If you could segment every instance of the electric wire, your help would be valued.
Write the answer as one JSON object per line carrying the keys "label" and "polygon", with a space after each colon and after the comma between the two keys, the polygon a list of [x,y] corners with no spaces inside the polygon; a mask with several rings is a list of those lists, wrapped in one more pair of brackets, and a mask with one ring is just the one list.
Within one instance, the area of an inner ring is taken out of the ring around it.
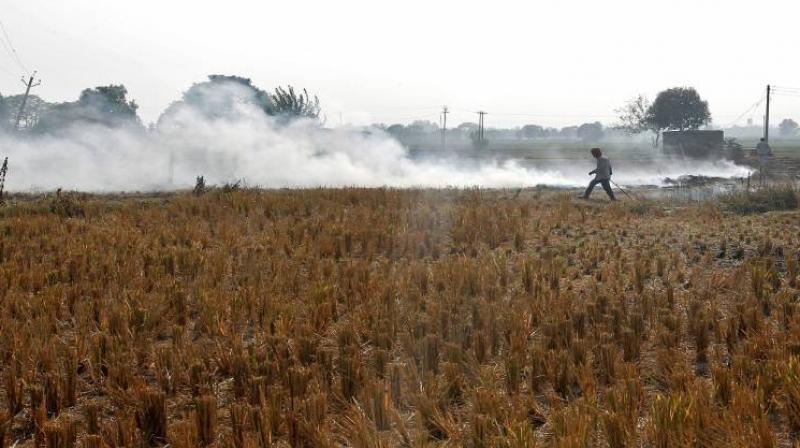
{"label": "electric wire", "polygon": [[0,65],[0,71],[9,75],[15,78],[19,75],[18,74],[3,65]]}
{"label": "electric wire", "polygon": [[730,127],[734,125],[740,121],[744,116],[753,111],[762,104],[765,100],[765,98],[762,98],[752,105],[741,114],[734,120],[728,123],[727,123],[726,127]]}
{"label": "electric wire", "polygon": [[5,40],[4,47],[7,42],[7,50],[11,49],[10,50],[10,54],[12,55],[12,58],[16,63],[23,71],[26,74],[31,73],[30,72],[22,61],[12,42],[1,19],[0,21],[0,30]]}

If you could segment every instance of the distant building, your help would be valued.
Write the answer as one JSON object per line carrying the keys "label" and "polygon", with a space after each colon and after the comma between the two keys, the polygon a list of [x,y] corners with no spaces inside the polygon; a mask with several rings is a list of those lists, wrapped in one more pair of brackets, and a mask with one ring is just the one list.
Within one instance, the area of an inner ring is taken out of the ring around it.
{"label": "distant building", "polygon": [[663,132],[663,149],[665,154],[699,159],[716,158],[720,158],[724,156],[724,132],[720,130],[692,130],[690,131],[667,131]]}

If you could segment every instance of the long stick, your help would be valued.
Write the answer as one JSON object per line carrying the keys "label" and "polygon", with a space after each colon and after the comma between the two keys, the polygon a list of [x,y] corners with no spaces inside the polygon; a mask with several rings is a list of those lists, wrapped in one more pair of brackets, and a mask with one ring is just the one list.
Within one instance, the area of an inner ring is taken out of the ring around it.
{"label": "long stick", "polygon": [[623,189],[616,183],[613,181],[609,179],[610,182],[622,192],[628,197],[631,199],[635,199]]}
{"label": "long stick", "polygon": [[6,175],[8,167],[8,157],[5,157],[4,161],[0,167],[0,205],[4,205],[4,187]]}

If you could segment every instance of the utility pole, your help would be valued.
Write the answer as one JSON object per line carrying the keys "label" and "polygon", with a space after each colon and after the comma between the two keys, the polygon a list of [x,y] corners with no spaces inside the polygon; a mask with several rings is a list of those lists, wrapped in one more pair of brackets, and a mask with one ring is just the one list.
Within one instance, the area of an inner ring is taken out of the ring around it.
{"label": "utility pole", "polygon": [[37,86],[41,84],[41,80],[38,80],[34,85],[34,78],[37,72],[34,71],[27,82],[25,81],[24,76],[21,80],[26,86],[26,90],[21,103],[15,122],[14,131],[18,130],[19,125],[31,88]]}
{"label": "utility pole", "polygon": [[447,115],[449,112],[449,110],[447,106],[443,106],[442,115],[443,119],[442,132],[442,150],[445,151],[446,149],[446,143],[447,121]]}
{"label": "utility pole", "polygon": [[769,126],[770,110],[770,106],[771,86],[767,84],[766,97],[766,107],[765,122],[764,135],[764,139],[768,144],[769,134]]}
{"label": "utility pole", "polygon": [[484,117],[487,113],[483,111],[478,111],[479,119],[478,127],[479,125],[478,134],[478,140],[480,145],[483,145],[484,141]]}

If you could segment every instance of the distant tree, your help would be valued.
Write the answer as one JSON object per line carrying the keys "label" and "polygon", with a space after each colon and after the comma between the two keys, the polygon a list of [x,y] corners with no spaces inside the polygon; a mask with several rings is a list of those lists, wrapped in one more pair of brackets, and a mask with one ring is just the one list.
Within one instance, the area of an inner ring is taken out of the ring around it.
{"label": "distant tree", "polygon": [[484,130],[484,135],[483,139],[480,138],[476,125],[476,130],[474,130],[469,133],[469,137],[471,141],[474,148],[479,149],[484,149],[488,147],[489,141],[486,137]]}
{"label": "distant tree", "polygon": [[577,135],[578,127],[576,126],[566,126],[568,127],[563,127],[559,132],[560,136],[566,138],[575,138],[579,135]]}
{"label": "distant tree", "polygon": [[66,102],[53,105],[43,114],[32,130],[38,133],[48,133],[57,132],[68,128],[76,124],[93,124],[111,127],[119,127],[124,126],[139,129],[144,129],[137,114],[138,106],[135,101],[127,99],[127,89],[122,85],[109,85],[83,90],[77,102]]}
{"label": "distant tree", "polygon": [[519,138],[519,129],[499,128],[494,127],[485,129],[484,134],[484,138],[494,141],[497,140],[511,140]]}
{"label": "distant tree", "polygon": [[790,136],[796,133],[798,127],[798,123],[793,120],[788,118],[780,121],[779,127],[780,135],[785,136]]}
{"label": "distant tree", "polygon": [[[36,127],[41,117],[50,109],[55,105],[47,102],[36,95],[29,95],[20,120],[20,130],[30,130]],[[4,123],[7,129],[12,129],[16,121],[16,117],[23,99],[23,95],[17,95],[9,96],[4,99],[6,114]]]}
{"label": "distant tree", "polygon": [[189,110],[209,119],[238,119],[249,110],[259,110],[268,116],[274,116],[280,123],[284,124],[299,118],[319,119],[321,110],[318,98],[309,94],[306,90],[296,91],[291,85],[286,88],[279,87],[271,94],[253,84],[250,78],[231,75],[209,75],[208,80],[191,86],[183,95],[182,99],[170,105],[162,114],[158,121],[158,126],[162,126],[166,123],[176,117],[183,111]]}
{"label": "distant tree", "polygon": [[402,136],[405,130],[405,126],[401,124],[392,124],[385,129],[388,133],[396,138],[398,138]]}
{"label": "distant tree", "polygon": [[599,122],[592,123],[584,123],[578,127],[576,133],[577,137],[587,143],[592,142],[597,142],[603,137],[604,133],[602,124]]}
{"label": "distant tree", "polygon": [[122,85],[109,85],[107,86],[100,86],[93,89],[86,89],[81,93],[78,103],[83,112],[87,114],[87,119],[94,120],[106,124],[141,123],[137,114],[138,106],[134,100],[127,100],[128,90]]}
{"label": "distant tree", "polygon": [[300,92],[296,92],[292,86],[289,86],[285,89],[281,87],[276,88],[275,92],[272,96],[272,109],[270,115],[274,115],[280,120],[284,122],[302,118],[309,119],[318,120],[321,110],[317,96],[311,97],[305,88]]}
{"label": "distant tree", "polygon": [[6,101],[4,97],[0,93],[0,132],[7,130],[8,126],[9,119],[9,115]]}
{"label": "distant tree", "polygon": [[541,126],[533,124],[523,126],[517,133],[517,137],[527,139],[541,138],[545,136],[545,129]]}
{"label": "distant tree", "polygon": [[466,136],[468,136],[473,132],[477,130],[478,126],[476,123],[468,122],[463,122],[457,126],[456,129],[457,131]]}
{"label": "distant tree", "polygon": [[663,130],[694,130],[709,123],[710,119],[710,114],[707,101],[702,100],[694,88],[677,87],[660,92],[655,100],[647,110],[647,123],[658,135]]}
{"label": "distant tree", "polygon": [[627,133],[633,135],[642,133],[653,129],[650,122],[648,112],[651,106],[650,101],[643,95],[639,95],[630,100],[623,106],[615,110],[618,116],[620,122],[618,127]]}
{"label": "distant tree", "polygon": [[428,120],[415,120],[405,128],[408,133],[421,135],[422,134],[429,134],[437,132],[441,129],[438,124]]}
{"label": "distant tree", "polygon": [[559,129],[551,127],[549,127],[544,129],[543,134],[544,137],[557,137],[560,133]]}
{"label": "distant tree", "polygon": [[[208,82],[212,85],[229,84],[242,87],[252,95],[252,102],[262,108],[266,113],[270,113],[273,109],[269,93],[259,88],[253,84],[251,79],[234,75],[223,75],[216,74],[208,76],[209,80]],[[194,89],[190,88],[184,95],[184,100],[191,102],[193,94],[198,93],[202,93],[202,89]],[[192,87],[201,86],[206,83],[196,84]]]}
{"label": "distant tree", "polygon": [[181,100],[172,103],[159,117],[157,125],[160,126],[183,111],[190,111],[211,120],[222,119],[239,119],[243,112],[242,106],[248,106],[259,110],[268,115],[272,113],[272,102],[269,94],[252,83],[251,79],[238,76],[220,75],[208,75],[208,81],[193,84],[183,95]]}

